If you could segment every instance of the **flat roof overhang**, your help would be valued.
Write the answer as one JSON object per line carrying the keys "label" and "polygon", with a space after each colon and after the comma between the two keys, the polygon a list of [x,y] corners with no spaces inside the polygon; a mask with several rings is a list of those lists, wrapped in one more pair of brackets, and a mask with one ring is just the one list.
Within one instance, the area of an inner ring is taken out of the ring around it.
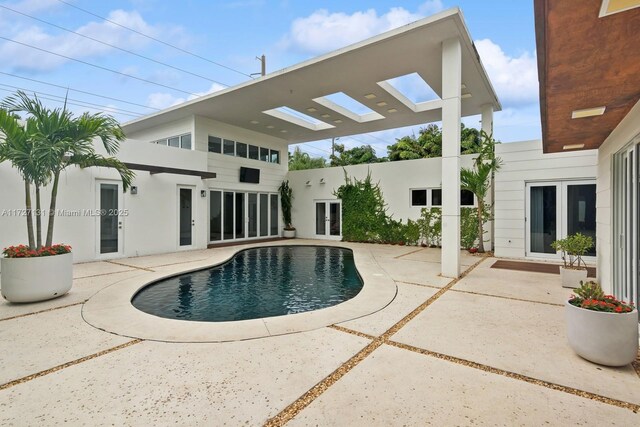
{"label": "flat roof overhang", "polygon": [[[640,7],[600,17],[603,0],[568,1],[564,0],[535,0],[534,4],[543,147],[544,152],[559,152],[572,147],[579,149],[597,149],[640,99]],[[595,109],[605,107],[603,114],[588,116],[589,110],[581,113],[587,117],[571,118],[575,111]]]}
{"label": "flat roof overhang", "polygon": [[[442,41],[456,37],[461,43],[462,93],[461,113],[462,117],[480,114],[483,107],[489,105],[497,112],[501,106],[479,57],[459,9],[453,8],[341,49],[267,75],[257,79],[204,96],[124,124],[123,129],[128,134],[136,133],[155,126],[192,116],[200,116],[281,139],[293,144],[423,124],[442,120],[441,101],[437,100],[415,104],[383,82],[398,77],[417,72],[438,96],[442,96]],[[340,91],[372,110],[369,114],[358,115],[334,105],[323,98]],[[287,107],[314,118],[323,123],[310,123],[297,117],[288,117],[273,109]]]}

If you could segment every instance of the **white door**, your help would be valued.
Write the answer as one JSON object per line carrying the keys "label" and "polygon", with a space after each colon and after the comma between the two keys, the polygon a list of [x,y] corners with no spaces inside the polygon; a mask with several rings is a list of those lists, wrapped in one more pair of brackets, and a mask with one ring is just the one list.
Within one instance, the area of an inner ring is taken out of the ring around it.
{"label": "white door", "polygon": [[315,231],[316,237],[334,240],[341,240],[342,236],[341,207],[341,200],[320,200],[315,202]]}
{"label": "white door", "polygon": [[[576,233],[580,233],[592,237],[595,245],[596,231],[596,185],[594,180],[586,180],[582,181],[564,181],[527,183],[526,188],[526,202],[527,206],[526,227],[526,256],[550,258],[560,258],[561,254],[556,252],[551,246],[552,242]],[[595,246],[589,250],[584,258],[588,262],[595,262],[596,251]]]}
{"label": "white door", "polygon": [[96,230],[97,254],[97,258],[101,259],[116,258],[123,255],[123,246],[124,218],[126,211],[123,207],[123,198],[122,183],[119,181],[96,181],[96,203],[97,213],[96,217],[97,225]]}
{"label": "white door", "polygon": [[194,199],[195,191],[195,187],[178,186],[177,191],[177,202],[178,218],[177,231],[178,249],[192,249],[195,243],[195,220],[194,209],[195,203]]}

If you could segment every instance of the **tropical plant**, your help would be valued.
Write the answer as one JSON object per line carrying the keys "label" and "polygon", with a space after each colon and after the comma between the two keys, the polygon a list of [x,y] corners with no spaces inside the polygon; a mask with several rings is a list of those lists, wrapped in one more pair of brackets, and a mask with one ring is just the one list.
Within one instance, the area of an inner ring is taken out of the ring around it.
{"label": "tropical plant", "polygon": [[376,163],[387,160],[385,159],[378,158],[374,149],[369,145],[364,145],[352,148],[347,150],[343,144],[335,144],[334,149],[336,154],[332,154],[330,157],[331,162],[330,163],[331,166],[343,166],[359,164]]}
{"label": "tropical plant", "polygon": [[477,216],[477,228],[478,252],[484,253],[484,232],[483,225],[486,218],[484,214],[487,209],[486,198],[489,193],[491,186],[491,182],[493,175],[501,166],[501,159],[495,156],[495,146],[496,142],[491,135],[490,135],[481,130],[480,135],[482,140],[478,155],[475,160],[473,168],[462,168],[460,172],[461,188],[472,192],[476,197],[478,204],[478,210],[481,214]]}
{"label": "tropical plant", "polygon": [[309,154],[302,151],[299,147],[295,147],[293,153],[289,153],[289,157],[288,166],[289,170],[304,170],[309,169],[322,168],[326,167],[326,161],[323,157],[312,158]]}
{"label": "tropical plant", "polygon": [[595,245],[592,237],[584,235],[580,233],[576,233],[568,236],[566,238],[557,240],[551,243],[552,248],[562,252],[562,257],[565,268],[574,269],[585,269],[586,265],[582,258],[587,252],[590,249]]}
{"label": "tropical plant", "polygon": [[[409,160],[414,159],[438,157],[442,157],[442,131],[436,124],[431,124],[426,127],[419,130],[418,136],[412,135],[407,136],[397,139],[396,143],[387,147],[389,161]],[[461,154],[470,154],[479,153],[482,147],[481,131],[474,128],[468,128],[463,124],[461,124],[461,135],[460,144]]]}
{"label": "tropical plant", "polygon": [[428,246],[439,246],[441,242],[442,219],[441,216],[441,208],[434,207],[432,208],[421,208],[421,216],[417,221],[418,226],[420,233],[421,241]]}
{"label": "tropical plant", "polygon": [[634,307],[633,303],[628,303],[618,300],[613,295],[605,295],[598,283],[594,281],[590,281],[581,284],[581,286],[575,290],[576,295],[573,295],[569,301],[571,305],[589,310],[612,313],[628,313],[633,311]]}
{"label": "tropical plant", "polygon": [[71,246],[62,244],[58,244],[50,246],[44,246],[38,249],[31,249],[27,246],[23,245],[14,246],[10,246],[4,249],[2,253],[7,258],[22,258],[39,257],[50,256],[69,253],[71,252]]}
{"label": "tropical plant", "polygon": [[[124,133],[115,119],[110,116],[100,113],[93,114],[85,113],[76,118],[66,107],[66,103],[62,108],[52,109],[45,107],[35,95],[32,99],[25,92],[20,91],[5,99],[0,108],[0,131],[5,135],[0,141],[0,161],[9,161],[20,172],[25,184],[25,202],[27,214],[27,225],[29,245],[30,249],[39,249],[42,245],[40,218],[43,212],[40,203],[40,191],[43,187],[51,185],[51,193],[45,246],[52,247],[60,174],[72,165],[82,168],[93,167],[105,167],[115,169],[120,175],[125,192],[133,180],[134,174],[120,161],[113,157],[106,157],[96,153],[93,141],[99,139],[108,155],[112,156],[118,151],[119,145],[124,139]],[[35,186],[36,206],[36,237],[33,228],[31,194],[31,185]],[[19,123],[17,112],[26,113],[27,117],[24,124]]]}
{"label": "tropical plant", "polygon": [[283,218],[285,225],[284,230],[295,230],[295,227],[292,226],[292,211],[293,191],[291,187],[289,186],[289,182],[286,180],[281,183],[279,188],[280,198],[281,205]]}

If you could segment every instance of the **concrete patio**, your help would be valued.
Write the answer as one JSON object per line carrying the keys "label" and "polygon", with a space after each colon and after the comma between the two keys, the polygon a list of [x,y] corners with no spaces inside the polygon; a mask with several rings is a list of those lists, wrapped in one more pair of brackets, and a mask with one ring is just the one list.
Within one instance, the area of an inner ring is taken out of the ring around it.
{"label": "concrete patio", "polygon": [[191,268],[218,256],[222,248],[75,265],[73,290],[62,298],[37,304],[16,305],[0,302],[0,425],[264,425],[507,425],[640,425],[640,364],[617,369],[596,366],[576,356],[566,344],[562,304],[570,292],[561,287],[558,275],[490,269],[494,259],[462,253],[462,262],[468,273],[457,282],[438,276],[440,253],[437,249],[396,246],[352,244],[371,253],[380,268],[397,283],[397,296],[386,308],[367,316],[307,332],[225,343],[171,343],[137,339],[104,332],[87,324],[82,317],[83,303],[103,288],[138,277]]}

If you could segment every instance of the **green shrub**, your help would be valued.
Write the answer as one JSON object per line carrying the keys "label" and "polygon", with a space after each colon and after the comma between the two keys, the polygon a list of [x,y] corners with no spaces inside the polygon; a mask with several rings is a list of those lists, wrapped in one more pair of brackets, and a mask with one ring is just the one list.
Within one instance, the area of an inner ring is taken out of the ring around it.
{"label": "green shrub", "polygon": [[565,268],[577,269],[581,269],[581,263],[586,269],[586,265],[582,259],[589,249],[593,247],[594,243],[593,239],[589,236],[584,235],[580,233],[576,233],[565,238],[557,240],[551,243],[552,248],[562,252],[562,257]]}
{"label": "green shrub", "polygon": [[421,217],[417,220],[418,230],[419,228],[421,242],[429,246],[439,246],[441,242],[441,231],[442,227],[441,208],[423,208],[421,211]]}
{"label": "green shrub", "polygon": [[460,211],[461,214],[460,219],[460,248],[469,249],[476,246],[478,231],[478,216],[476,208],[463,207]]}

